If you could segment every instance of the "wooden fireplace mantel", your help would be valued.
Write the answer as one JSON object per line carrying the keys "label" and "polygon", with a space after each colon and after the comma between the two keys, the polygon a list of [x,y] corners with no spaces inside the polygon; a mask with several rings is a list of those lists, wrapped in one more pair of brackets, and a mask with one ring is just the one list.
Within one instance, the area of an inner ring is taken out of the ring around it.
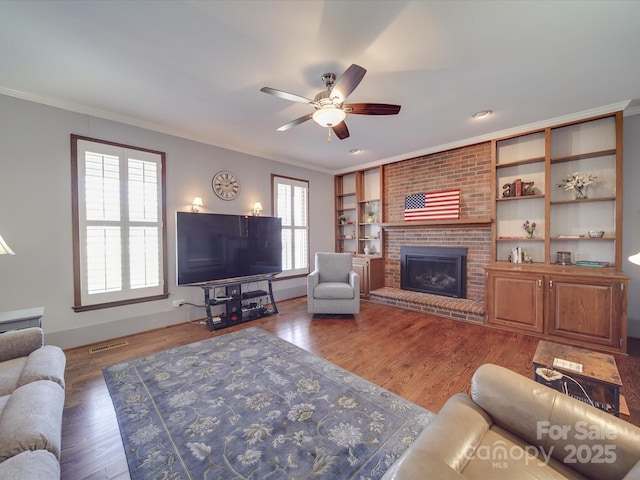
{"label": "wooden fireplace mantel", "polygon": [[476,218],[469,218],[453,220],[438,220],[430,221],[408,222],[400,222],[382,223],[381,226],[384,230],[398,230],[422,228],[468,228],[490,226],[493,221],[490,217],[480,217]]}

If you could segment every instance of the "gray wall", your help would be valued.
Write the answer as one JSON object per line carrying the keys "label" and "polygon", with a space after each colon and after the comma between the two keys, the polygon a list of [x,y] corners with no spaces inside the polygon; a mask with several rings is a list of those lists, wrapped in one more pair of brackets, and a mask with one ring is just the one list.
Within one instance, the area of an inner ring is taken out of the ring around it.
{"label": "gray wall", "polygon": [[[17,254],[0,257],[0,312],[37,306],[45,306],[44,327],[48,341],[66,348],[88,344],[185,321],[203,318],[205,309],[186,305],[178,309],[171,305],[176,298],[201,305],[202,293],[200,288],[175,286],[175,235],[173,218],[176,210],[187,211],[194,196],[201,196],[205,204],[203,212],[243,214],[250,212],[253,202],[260,200],[265,208],[264,216],[270,214],[270,173],[310,180],[311,251],[333,251],[333,230],[321,226],[333,224],[333,177],[326,174],[239,153],[139,128],[0,95],[0,232]],[[70,161],[69,133],[74,133],[167,152],[167,191],[169,274],[169,299],[75,314],[71,308],[73,300]],[[624,148],[624,204],[623,247],[624,259],[640,250],[640,189],[636,180],[640,178],[640,115],[625,117]],[[630,276],[628,314],[630,336],[640,338],[640,267],[625,260],[623,269]],[[242,180],[240,197],[232,202],[222,202],[211,192],[210,183],[213,174],[220,170],[232,170]],[[292,298],[306,294],[305,278],[275,282],[276,299]]]}
{"label": "gray wall", "polygon": [[628,335],[640,339],[640,266],[633,264],[627,260],[628,256],[640,251],[640,119],[640,115],[624,117],[624,165],[623,182],[624,196],[623,219],[623,269],[631,278],[629,283],[628,298]]}
{"label": "gray wall", "polygon": [[[249,214],[255,201],[260,201],[265,209],[263,215],[271,214],[271,173],[310,180],[310,252],[334,250],[333,231],[322,226],[334,224],[333,177],[327,174],[235,152],[127,125],[0,95],[0,233],[17,255],[0,257],[0,312],[39,306],[46,308],[43,323],[48,342],[65,348],[93,343],[116,337],[205,317],[204,308],[191,306],[173,307],[172,300],[181,299],[197,304],[203,304],[203,291],[197,287],[176,287],[175,282],[175,211],[188,211],[195,195],[203,198],[205,212]],[[73,296],[70,149],[70,133],[162,151],[167,153],[167,174],[168,272],[170,297],[164,300],[78,313],[72,310]],[[237,200],[226,202],[218,199],[211,190],[211,178],[219,170],[230,170],[240,178],[241,191]],[[291,298],[306,294],[306,278],[274,282],[275,299]]]}

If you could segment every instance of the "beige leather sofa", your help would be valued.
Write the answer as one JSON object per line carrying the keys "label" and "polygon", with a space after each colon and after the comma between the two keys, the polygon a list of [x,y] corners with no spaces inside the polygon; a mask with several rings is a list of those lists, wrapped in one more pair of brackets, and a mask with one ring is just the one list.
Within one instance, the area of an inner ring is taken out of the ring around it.
{"label": "beige leather sofa", "polygon": [[44,346],[43,331],[37,327],[0,333],[0,479],[23,480],[60,480],[60,459],[62,420],[65,395],[64,390],[64,376],[66,357],[62,350],[55,346]]}
{"label": "beige leather sofa", "polygon": [[640,480],[640,428],[618,418],[533,381],[503,367],[487,364],[480,367],[474,374],[471,387],[471,397],[461,393],[450,398],[432,422],[405,453],[384,475],[383,480],[400,479],[567,479]]}

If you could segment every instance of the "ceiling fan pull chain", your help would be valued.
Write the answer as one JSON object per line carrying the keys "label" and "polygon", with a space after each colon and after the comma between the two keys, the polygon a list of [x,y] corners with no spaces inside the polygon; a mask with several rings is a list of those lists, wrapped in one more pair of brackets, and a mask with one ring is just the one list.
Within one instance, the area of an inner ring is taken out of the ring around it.
{"label": "ceiling fan pull chain", "polygon": [[328,143],[331,143],[331,130],[333,129],[329,128],[327,129],[328,131]]}

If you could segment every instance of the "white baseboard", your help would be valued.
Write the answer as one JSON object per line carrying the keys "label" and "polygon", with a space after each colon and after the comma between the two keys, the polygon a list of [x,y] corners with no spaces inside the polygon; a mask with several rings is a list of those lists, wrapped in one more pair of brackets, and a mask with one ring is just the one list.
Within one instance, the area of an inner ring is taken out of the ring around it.
{"label": "white baseboard", "polygon": [[[200,307],[189,305],[185,305],[181,307],[163,312],[130,318],[51,333],[45,335],[45,343],[67,349],[104,342],[116,338],[122,337],[177,324],[204,319],[206,315],[204,307]],[[306,295],[306,285],[294,285],[286,288],[274,291],[275,302]],[[216,314],[224,311],[222,306],[213,306],[212,313]]]}
{"label": "white baseboard", "polygon": [[187,308],[184,312],[177,311],[169,311],[116,321],[45,334],[45,343],[58,346],[65,349],[105,342],[112,339],[122,337],[189,321]]}

